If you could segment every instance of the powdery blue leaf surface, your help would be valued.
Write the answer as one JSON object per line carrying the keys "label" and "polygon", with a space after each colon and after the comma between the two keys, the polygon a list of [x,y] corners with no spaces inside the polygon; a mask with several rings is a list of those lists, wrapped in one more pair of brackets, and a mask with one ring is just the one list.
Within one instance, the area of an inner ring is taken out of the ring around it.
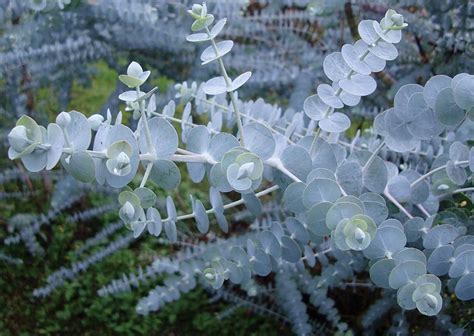
{"label": "powdery blue leaf surface", "polygon": [[344,105],[341,100],[339,96],[336,96],[336,92],[334,91],[333,87],[327,84],[320,84],[317,88],[317,93],[320,99],[327,105],[333,108],[342,108]]}
{"label": "powdery blue leaf surface", "polygon": [[457,297],[461,300],[466,301],[474,299],[474,273],[469,273],[462,276],[457,283],[455,289],[455,293]]}
{"label": "powdery blue leaf surface", "polygon": [[373,264],[370,268],[369,274],[371,279],[378,287],[387,288],[391,288],[389,284],[389,277],[392,270],[397,265],[395,260],[391,259],[381,259]]}
{"label": "powdery blue leaf surface", "polygon": [[375,81],[371,76],[359,74],[355,74],[348,79],[344,79],[339,82],[339,85],[342,89],[350,94],[360,96],[365,96],[369,95],[375,91],[377,85]]}
{"label": "powdery blue leaf surface", "polygon": [[228,133],[220,133],[214,136],[213,136],[210,142],[209,148],[208,152],[215,161],[220,161],[225,153],[231,149],[239,146],[239,141],[232,135]]}
{"label": "powdery blue leaf surface", "polygon": [[306,223],[310,231],[316,235],[322,237],[328,236],[331,231],[326,224],[326,220],[327,214],[333,203],[327,202],[322,202],[317,204],[310,208],[306,215]]}
{"label": "powdery blue leaf surface", "polygon": [[312,166],[311,158],[309,154],[303,147],[296,145],[290,145],[284,149],[281,155],[280,159],[284,167],[289,171],[300,179],[304,181],[311,170]]}
{"label": "powdery blue leaf surface", "polygon": [[449,276],[452,278],[457,278],[463,275],[474,271],[474,250],[467,250],[456,257],[449,270]]}
{"label": "powdery blue leaf surface", "polygon": [[423,91],[423,95],[426,102],[429,107],[433,109],[435,108],[436,101],[437,97],[441,91],[447,88],[451,87],[452,79],[445,75],[438,75],[430,78],[425,85]]}
{"label": "powdery blue leaf surface", "polygon": [[382,27],[383,22],[385,18],[380,23],[374,20],[372,23],[375,31],[383,40],[389,43],[393,43],[395,44],[400,42],[402,38],[402,31],[400,30],[387,29],[387,30]]}
{"label": "powdery blue leaf surface", "polygon": [[333,172],[328,169],[324,168],[315,168],[317,169],[313,169],[308,175],[306,181],[308,183],[312,182],[315,179],[319,178],[323,178],[330,179],[336,181],[336,177]]}
{"label": "powdery blue leaf surface", "polygon": [[194,211],[198,229],[200,233],[205,234],[209,229],[209,220],[204,206],[200,200],[196,200],[194,204]]}
{"label": "powdery blue leaf surface", "polygon": [[295,263],[299,261],[302,253],[300,248],[296,242],[296,241],[287,236],[282,236],[280,239],[282,250],[282,258],[287,261],[293,263]]}
{"label": "powdery blue leaf surface", "polygon": [[410,184],[407,178],[403,176],[399,175],[392,178],[388,181],[387,188],[389,193],[398,201],[402,203],[410,201],[411,197],[411,193]]}
{"label": "powdery blue leaf surface", "polygon": [[332,133],[340,133],[345,131],[350,128],[351,123],[350,119],[344,114],[337,112],[336,112],[323,119],[319,121],[319,125],[321,129],[327,132]]}
{"label": "powdery blue leaf surface", "polygon": [[55,167],[59,161],[62,154],[64,143],[64,137],[63,133],[61,129],[57,124],[52,123],[48,125],[47,132],[48,136],[47,140],[51,147],[47,152],[47,156],[46,169],[49,170]]}
{"label": "powdery blue leaf surface", "polygon": [[170,220],[168,220],[164,222],[164,228],[166,235],[171,242],[176,242],[177,240],[177,231],[175,222]]}
{"label": "powdery blue leaf surface", "polygon": [[151,207],[151,208],[147,209],[146,218],[151,223],[148,223],[147,228],[148,228],[148,232],[156,237],[158,237],[161,233],[163,224],[162,223],[161,216],[157,209]]}
{"label": "powdery blue leaf surface", "polygon": [[339,186],[335,181],[328,179],[316,179],[309,183],[303,193],[303,201],[306,207],[310,208],[314,205],[321,202],[334,202],[340,197],[341,193]]}
{"label": "powdery blue leaf surface", "polygon": [[260,123],[253,122],[248,124],[244,125],[245,143],[246,147],[252,152],[258,155],[262,160],[266,160],[272,156],[275,149],[276,143],[271,131],[266,127]]}
{"label": "powdery blue leaf surface", "polygon": [[362,40],[369,45],[371,45],[375,43],[379,38],[379,36],[375,30],[373,24],[374,20],[364,20],[359,23],[358,28],[359,35],[360,35]]}
{"label": "powdery blue leaf surface", "polygon": [[396,48],[392,44],[385,41],[380,41],[374,46],[369,46],[369,51],[374,55],[384,60],[389,61],[393,60],[398,57],[398,52]]}
{"label": "powdery blue leaf surface", "polygon": [[465,111],[456,104],[454,100],[453,91],[451,88],[446,88],[441,90],[436,99],[435,105],[434,109],[439,122],[446,126],[455,126],[459,124],[463,119],[465,115]]}
{"label": "powdery blue leaf surface", "polygon": [[230,52],[233,46],[233,41],[229,40],[224,40],[226,41],[221,41],[216,43],[217,53],[215,51],[213,47],[214,46],[210,46],[205,49],[201,55],[202,66],[203,65],[207,64],[225,55]]}
{"label": "powdery blue leaf surface", "polygon": [[399,220],[392,218],[385,220],[380,224],[379,228],[388,227],[393,227],[398,229],[403,232],[404,232],[404,227]]}
{"label": "powdery blue leaf surface", "polygon": [[363,61],[359,59],[363,54],[359,53],[357,49],[353,45],[349,44],[346,44],[342,46],[341,52],[344,60],[351,69],[356,72],[363,75],[370,75],[371,71],[370,67]]}
{"label": "powdery blue leaf surface", "polygon": [[242,198],[244,199],[244,203],[247,208],[250,212],[253,215],[257,217],[261,215],[262,211],[262,205],[260,199],[255,196],[256,195],[252,193],[248,193],[246,194],[242,194]]}
{"label": "powdery blue leaf surface", "polygon": [[304,211],[306,209],[303,202],[303,193],[306,186],[303,182],[294,182],[286,188],[283,196],[283,200],[288,210],[297,213]]}
{"label": "powdery blue leaf surface", "polygon": [[363,60],[369,67],[372,73],[373,72],[378,72],[382,71],[385,67],[386,63],[386,61],[380,58],[369,52],[368,51],[369,45],[362,40],[359,40],[355,42],[354,47],[357,54],[362,55],[366,54],[366,55],[363,59]]}
{"label": "powdery blue leaf surface", "polygon": [[88,149],[91,141],[91,129],[89,123],[87,119],[83,114],[76,111],[72,111],[68,113],[71,118],[71,122],[67,125],[65,129],[68,134],[68,141],[76,151]]}
{"label": "powdery blue leaf surface", "polygon": [[354,203],[348,202],[338,202],[331,206],[331,208],[327,211],[326,218],[326,224],[328,228],[332,230],[335,229],[339,222],[340,222],[344,219],[349,219],[356,215],[360,215],[364,213],[364,210],[358,205]]}
{"label": "powdery blue leaf surface", "polygon": [[279,242],[275,235],[270,231],[262,231],[257,234],[257,238],[260,242],[262,245],[263,251],[268,254],[275,258],[279,258],[281,255],[281,247]]}
{"label": "powdery blue leaf surface", "polygon": [[209,79],[203,86],[203,92],[208,95],[218,95],[227,92],[227,85],[225,80],[223,76],[220,76]]}
{"label": "powdery blue leaf surface", "polygon": [[451,259],[453,255],[454,249],[453,245],[446,245],[435,248],[430,255],[428,259],[427,267],[429,272],[436,275],[441,276],[447,274],[451,265]]}
{"label": "powdery blue leaf surface", "polygon": [[77,152],[72,154],[69,160],[68,168],[67,169],[71,175],[79,181],[87,183],[92,182],[95,178],[95,166],[94,161],[90,155],[86,151]]}
{"label": "powdery blue leaf surface", "polygon": [[372,218],[376,224],[382,223],[388,216],[388,209],[383,198],[379,195],[374,193],[365,193],[360,196],[360,200],[363,201],[364,210],[366,214]]}
{"label": "powdery blue leaf surface", "polygon": [[423,246],[428,249],[433,249],[450,243],[456,239],[459,235],[459,232],[457,228],[451,225],[447,224],[442,224],[432,228],[424,237],[423,242]]}
{"label": "powdery blue leaf surface", "polygon": [[426,265],[421,262],[417,261],[406,261],[394,267],[390,273],[389,280],[389,284],[392,289],[397,289],[411,282],[413,282],[421,275],[426,274]]}
{"label": "powdery blue leaf surface", "polygon": [[293,217],[288,217],[285,221],[286,227],[290,233],[290,237],[295,239],[299,241],[304,244],[308,242],[309,241],[309,237],[308,232],[302,223],[297,219]]}
{"label": "powdery blue leaf surface", "polygon": [[453,161],[448,161],[447,165],[446,166],[446,172],[449,178],[456,184],[460,186],[463,185],[466,181],[468,176],[464,168],[455,164]]}
{"label": "powdery blue leaf surface", "polygon": [[393,257],[397,262],[398,263],[402,263],[408,261],[417,261],[426,264],[427,261],[424,253],[418,249],[409,247],[411,248],[403,248],[395,253]]}
{"label": "powdery blue leaf surface", "polygon": [[416,308],[416,304],[413,300],[412,295],[413,297],[413,293],[416,289],[416,285],[413,283],[409,283],[404,286],[400,287],[397,292],[397,302],[400,306],[401,307],[406,310],[410,310]]}
{"label": "powdery blue leaf surface", "polygon": [[338,167],[336,174],[338,182],[347,194],[354,195],[360,195],[363,189],[362,167],[360,166],[358,162],[352,161],[348,161]]}
{"label": "powdery blue leaf surface", "polygon": [[[152,141],[154,145],[156,156],[161,159],[165,159],[170,157],[171,155],[175,153],[178,146],[178,137],[177,133],[175,129],[169,122],[164,119],[160,118],[153,118],[148,121]],[[147,140],[145,136],[145,132],[143,128],[141,128],[141,135],[139,141],[140,151],[143,153],[148,153],[149,150]]]}
{"label": "powdery blue leaf surface", "polygon": [[231,84],[230,87],[227,88],[227,91],[230,92],[234,91],[238,89],[246,83],[250,78],[252,74],[252,72],[245,72],[234,79]]}
{"label": "powdery blue leaf surface", "polygon": [[320,97],[316,94],[305,99],[303,108],[307,116],[312,119],[317,121],[323,119],[326,114],[330,109],[330,107],[322,101]]}
{"label": "powdery blue leaf surface", "polygon": [[464,77],[458,81],[452,86],[453,92],[453,97],[456,104],[461,108],[465,110],[468,110],[474,107],[474,94],[473,96],[474,88],[474,75],[469,75]]}
{"label": "powdery blue leaf surface", "polygon": [[368,166],[364,168],[363,173],[363,184],[369,191],[381,193],[383,192],[387,184],[388,174],[386,166],[384,162],[380,157],[376,156]]}
{"label": "powdery blue leaf surface", "polygon": [[328,78],[335,82],[339,81],[346,78],[351,71],[351,69],[344,60],[343,55],[339,52],[333,52],[325,57],[323,63],[323,68],[324,72]]}
{"label": "powdery blue leaf surface", "polygon": [[398,229],[393,227],[388,226],[386,227],[381,227],[377,229],[375,237],[367,248],[362,252],[366,257],[370,259],[375,259],[382,258],[386,256],[390,256],[401,249],[406,245],[406,238],[404,232]]}
{"label": "powdery blue leaf surface", "polygon": [[154,164],[150,174],[150,178],[160,187],[166,190],[170,190],[176,188],[179,184],[181,180],[181,175],[179,169],[173,161],[162,159],[158,159]]}

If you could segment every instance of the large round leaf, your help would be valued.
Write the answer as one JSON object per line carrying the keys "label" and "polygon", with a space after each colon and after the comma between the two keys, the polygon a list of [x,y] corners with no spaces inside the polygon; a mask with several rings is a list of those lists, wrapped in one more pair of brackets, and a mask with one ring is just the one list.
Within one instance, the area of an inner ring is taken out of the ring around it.
{"label": "large round leaf", "polygon": [[93,158],[86,151],[82,151],[80,152],[76,152],[72,154],[69,160],[69,164],[67,165],[67,169],[71,175],[79,181],[87,183],[92,182],[95,178],[95,164]]}
{"label": "large round leaf", "polygon": [[344,114],[337,112],[336,112],[323,119],[319,121],[319,125],[322,130],[331,133],[340,133],[345,131],[350,128],[351,123],[350,119]]}
{"label": "large round leaf", "polygon": [[377,229],[375,237],[367,248],[363,252],[366,257],[370,259],[375,259],[382,258],[386,256],[391,256],[406,245],[406,238],[404,232],[394,227],[387,226],[385,227],[381,227]]}
{"label": "large round leaf", "polygon": [[435,108],[435,112],[438,119],[443,125],[448,126],[455,126],[459,124],[463,120],[465,115],[465,111],[457,105],[454,100],[453,91],[451,88],[446,88],[441,90],[436,99]]}
{"label": "large round leaf", "polygon": [[269,159],[272,155],[275,149],[276,144],[274,138],[270,129],[260,123],[253,122],[245,125],[243,129],[245,137],[245,146],[252,152],[259,156],[263,160]]}
{"label": "large round leaf", "polygon": [[179,185],[181,178],[180,172],[178,168],[175,163],[169,160],[159,159],[153,163],[154,164],[150,174],[150,178],[160,187],[166,190],[174,189]]}
{"label": "large round leaf", "polygon": [[469,273],[462,276],[457,283],[455,289],[455,293],[457,297],[461,300],[465,301],[474,299],[474,273]]}
{"label": "large round leaf", "polygon": [[396,265],[396,261],[392,259],[382,259],[373,264],[370,268],[369,274],[372,281],[379,287],[386,288],[390,288],[389,281],[389,277],[391,272]]}
{"label": "large round leaf", "polygon": [[389,280],[389,284],[392,289],[397,289],[411,282],[413,282],[421,275],[426,274],[426,265],[421,262],[417,261],[407,261],[397,265],[390,273]]}
{"label": "large round leaf", "polygon": [[326,179],[315,179],[308,185],[304,191],[303,196],[303,202],[307,208],[309,208],[318,203],[323,202],[334,202],[340,197],[341,193],[339,185],[334,180]]}

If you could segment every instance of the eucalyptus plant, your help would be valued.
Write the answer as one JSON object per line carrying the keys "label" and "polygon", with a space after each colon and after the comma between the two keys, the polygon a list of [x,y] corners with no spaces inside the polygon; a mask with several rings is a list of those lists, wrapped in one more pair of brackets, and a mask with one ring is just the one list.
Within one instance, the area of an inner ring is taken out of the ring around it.
{"label": "eucalyptus plant", "polygon": [[[298,287],[311,296],[311,302],[330,317],[340,331],[346,330],[330,303],[320,302],[329,287],[338,286],[341,279],[350,279],[367,270],[374,285],[395,293],[398,305],[405,310],[417,309],[422,315],[439,315],[443,305],[443,291],[450,290],[461,300],[474,300],[474,236],[467,216],[438,213],[439,202],[457,193],[472,194],[474,107],[474,76],[463,72],[453,78],[443,75],[434,76],[425,85],[409,84],[402,86],[395,95],[393,106],[377,115],[372,128],[350,141],[343,135],[352,125],[346,111],[377,90],[377,82],[371,74],[383,70],[399,53],[395,45],[402,40],[402,32],[408,25],[402,15],[390,9],[380,21],[362,20],[358,26],[359,40],[327,55],[323,63],[324,73],[331,82],[318,84],[315,93],[304,100],[304,109],[288,117],[279,108],[258,100],[245,102],[239,98],[238,89],[253,79],[250,71],[230,77],[224,61],[235,45],[231,40],[218,40],[227,23],[226,19],[215,20],[205,4],[196,4],[188,11],[193,21],[187,41],[206,45],[200,57],[203,66],[216,65],[220,74],[199,85],[185,82],[176,86],[177,98],[184,111],[180,119],[176,114],[176,104],[173,100],[160,112],[156,111],[157,88],[142,91],[151,73],[134,61],[118,79],[130,89],[118,95],[131,117],[137,121],[134,129],[122,124],[122,113],[86,117],[78,111],[62,112],[45,128],[28,116],[22,116],[8,135],[10,159],[20,159],[28,171],[52,170],[60,161],[66,171],[81,182],[93,182],[119,189],[120,218],[135,238],[148,233],[156,237],[165,237],[172,243],[180,243],[183,234],[176,226],[177,222],[194,218],[199,233],[211,239],[209,246],[179,261],[181,278],[171,277],[164,287],[158,287],[138,303],[137,312],[147,314],[196,286],[196,277],[217,291],[229,281],[250,292],[257,291],[254,278],[276,272],[278,301],[292,302],[290,296]],[[192,213],[180,213],[171,195],[166,198],[166,215],[157,205],[158,196],[151,183],[165,190],[175,189],[181,182],[180,164],[185,164],[191,181],[199,184],[206,178],[210,185],[208,209],[203,201],[191,196]],[[277,203],[278,215],[236,237],[218,239],[210,230],[214,220],[222,232],[233,233],[229,210],[244,205],[257,218],[264,212],[263,200]],[[412,167],[399,158],[408,155],[426,158],[426,166]],[[290,319],[304,319],[297,305],[284,307]],[[316,280],[307,272],[317,263],[327,266]],[[296,333],[307,334],[312,326],[303,321],[294,324]],[[208,125],[198,125],[193,121],[196,115],[208,116]],[[101,295],[117,290],[114,286],[100,290]],[[177,271],[158,266],[156,273]],[[237,200],[226,202],[228,195],[241,195]],[[332,256],[339,261],[332,266],[326,255]],[[120,246],[130,241],[124,238]]]}

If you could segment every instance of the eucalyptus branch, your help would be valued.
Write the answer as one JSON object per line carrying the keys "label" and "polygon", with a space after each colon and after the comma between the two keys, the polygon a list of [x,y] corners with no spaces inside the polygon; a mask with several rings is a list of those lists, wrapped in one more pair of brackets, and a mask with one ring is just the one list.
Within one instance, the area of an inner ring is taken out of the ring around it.
{"label": "eucalyptus branch", "polygon": [[430,217],[430,213],[422,206],[424,205],[418,204],[416,205],[419,209],[427,218]]}
{"label": "eucalyptus branch", "polygon": [[387,199],[391,202],[403,213],[410,219],[414,217],[397,201],[390,193],[389,193],[387,189],[386,189],[383,194],[383,195],[387,197]]}
{"label": "eucalyptus branch", "polygon": [[467,188],[462,188],[454,190],[452,193],[453,194],[459,193],[474,192],[474,187],[465,187]]}
{"label": "eucalyptus branch", "polygon": [[[410,188],[411,186],[412,188],[427,178],[436,173],[445,169],[446,169],[447,165],[442,165],[442,166],[435,168],[421,176],[410,184]],[[462,161],[454,162],[455,167],[456,166],[465,165],[469,164],[469,161],[465,160],[467,161]]]}
{"label": "eucalyptus branch", "polygon": [[[148,147],[148,150],[155,155],[155,150],[150,131],[148,123],[148,120],[144,104],[144,100],[141,100],[139,104],[140,108],[141,118],[145,131],[145,135]],[[136,86],[137,97],[141,96],[140,95],[140,86]]]}
{"label": "eucalyptus branch", "polygon": [[140,185],[140,187],[145,187],[147,181],[149,177],[151,171],[153,167],[153,162],[149,162],[146,167],[146,169],[141,182]]}
{"label": "eucalyptus branch", "polygon": [[268,159],[270,160],[265,161],[265,163],[272,167],[277,169],[292,179],[293,181],[298,182],[302,182],[299,178],[285,168],[279,159],[273,158]]}
{"label": "eucalyptus branch", "polygon": [[[271,193],[274,191],[278,190],[280,188],[278,185],[274,185],[255,194],[256,197],[259,198]],[[245,203],[245,200],[242,198],[238,200],[224,205],[223,204],[223,209],[227,210],[236,207]],[[177,216],[176,219],[177,221],[195,218],[196,214],[195,215],[195,212],[189,214]],[[205,210],[206,214],[211,214],[215,213],[215,208],[210,208],[212,209]]]}
{"label": "eucalyptus branch", "polygon": [[[261,120],[255,118],[245,113],[241,112],[240,115],[242,118],[247,119],[251,121],[259,123],[270,129],[271,133],[283,135],[284,133],[283,134],[277,131],[274,127],[274,126],[268,124]],[[196,95],[193,95],[194,99],[198,100],[207,104],[218,107],[218,108],[227,113],[232,113],[232,111],[227,107],[221,104],[216,103],[207,99],[202,98]],[[291,144],[295,144],[291,139],[287,138],[286,137],[287,142]],[[280,130],[284,131],[285,130],[280,127],[279,126]],[[301,134],[300,137],[302,137]]]}
{"label": "eucalyptus branch", "polygon": [[[234,112],[236,116],[236,120],[238,128],[240,135],[240,142],[243,148],[245,146],[244,134],[242,122],[239,110],[238,111],[237,101],[233,91],[229,92]],[[225,81],[228,88],[230,88],[232,83],[226,71],[224,63],[220,56],[217,60],[219,65],[221,74],[224,78]],[[214,37],[211,37],[211,33],[208,27],[205,28],[207,34],[210,39],[213,48],[216,55],[219,56],[219,51],[215,42]]]}
{"label": "eucalyptus branch", "polygon": [[363,170],[365,170],[370,166],[377,155],[383,148],[385,146],[385,142],[383,141],[382,141],[379,146],[375,149],[365,164],[363,168]]}

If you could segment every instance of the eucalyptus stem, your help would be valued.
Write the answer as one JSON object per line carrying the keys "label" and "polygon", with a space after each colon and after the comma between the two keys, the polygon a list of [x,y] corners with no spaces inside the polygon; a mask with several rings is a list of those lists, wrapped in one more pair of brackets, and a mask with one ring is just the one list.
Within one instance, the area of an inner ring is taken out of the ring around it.
{"label": "eucalyptus stem", "polygon": [[267,160],[266,159],[265,163],[270,166],[277,169],[292,179],[293,181],[298,182],[302,182],[300,179],[284,167],[280,160],[276,158],[271,158]]}
{"label": "eucalyptus stem", "polygon": [[[255,194],[256,197],[259,198],[279,189],[280,188],[278,185],[274,185]],[[224,209],[228,209],[244,204],[245,202],[243,198],[242,198],[238,200],[224,205],[223,207]],[[178,221],[180,220],[191,219],[195,217],[195,213],[191,213],[185,215],[177,216],[176,220]],[[216,211],[212,208],[207,210],[206,209],[206,214],[212,214]]]}
{"label": "eucalyptus stem", "polygon": [[426,217],[430,217],[430,215],[428,211],[420,204],[415,205],[419,208],[419,209]]}
{"label": "eucalyptus stem", "polygon": [[389,193],[387,189],[386,189],[383,194],[402,212],[410,219],[414,218],[413,217],[395,198]]}
{"label": "eucalyptus stem", "polygon": [[[317,257],[321,255],[324,255],[334,250],[331,248],[327,248],[329,249],[325,249],[325,250],[314,253],[314,257]],[[300,258],[301,261],[308,259],[307,256],[305,256]]]}
{"label": "eucalyptus stem", "polygon": [[372,154],[369,158],[365,164],[363,168],[363,170],[366,170],[370,165],[373,161],[377,155],[383,148],[385,146],[385,142],[383,140],[380,145],[374,150]]}
{"label": "eucalyptus stem", "polygon": [[[238,129],[240,134],[240,142],[243,148],[245,144],[243,128],[241,117],[237,105],[237,101],[235,97],[233,90],[232,92],[229,92],[231,98],[231,102],[236,116]],[[218,61],[221,73],[226,83],[227,88],[231,87],[232,82],[226,71],[224,63],[221,57],[218,57],[217,61]],[[216,44],[214,38],[211,38],[210,40],[216,56],[219,56],[219,52]],[[212,37],[208,27],[206,27],[206,31],[209,37]]]}
{"label": "eucalyptus stem", "polygon": [[[420,177],[410,184],[410,188],[411,186],[412,188],[416,185],[437,172],[441,171],[445,169],[446,169],[447,165],[443,165],[441,166],[436,168],[428,172]],[[454,166],[469,164],[469,161],[465,160],[467,161],[462,161],[454,162]]]}
{"label": "eucalyptus stem", "polygon": [[461,188],[457,189],[450,193],[451,194],[463,193],[470,192],[474,192],[474,187],[467,187],[465,188]]}
{"label": "eucalyptus stem", "polygon": [[[273,126],[268,124],[249,115],[244,113],[240,113],[240,116],[245,119],[261,124],[268,128],[272,133],[281,135],[283,133],[278,132],[277,130],[273,128]],[[211,101],[207,99],[204,99],[195,95],[192,95],[193,98],[200,101],[208,104],[212,106],[215,106],[224,111],[227,113],[232,113],[232,111],[227,107],[221,104]],[[287,138],[286,137],[287,142],[291,144],[295,144],[291,139]]]}
{"label": "eucalyptus stem", "polygon": [[171,161],[178,162],[201,163],[206,163],[215,164],[216,162],[203,155],[199,154],[187,155],[178,154],[175,154],[170,157]]}
{"label": "eucalyptus stem", "polygon": [[146,167],[146,169],[141,182],[140,185],[140,187],[145,187],[146,183],[148,179],[153,166],[153,162],[149,162]]}
{"label": "eucalyptus stem", "polygon": [[[147,117],[144,104],[144,100],[140,101],[139,106],[141,114],[141,119],[143,123],[145,131],[145,135],[148,147],[148,151],[152,153],[154,157],[154,155],[156,155],[154,146],[149,128]],[[138,99],[140,91],[140,86],[137,86],[136,89]]]}
{"label": "eucalyptus stem", "polygon": [[[177,123],[184,124],[191,127],[196,127],[200,126],[200,125],[182,120],[183,119],[176,118],[159,113],[155,112],[152,112],[151,114],[168,120]],[[219,134],[217,133],[220,133],[214,130],[210,130],[211,133]]]}
{"label": "eucalyptus stem", "polygon": [[317,139],[318,139],[321,132],[321,128],[318,127],[318,128],[315,133],[314,137],[309,150],[309,153],[312,158],[313,155],[314,147],[316,143]]}
{"label": "eucalyptus stem", "polygon": [[474,192],[474,187],[467,187],[465,188],[461,188],[454,191],[453,190],[453,194],[456,193],[471,192],[471,191]]}

